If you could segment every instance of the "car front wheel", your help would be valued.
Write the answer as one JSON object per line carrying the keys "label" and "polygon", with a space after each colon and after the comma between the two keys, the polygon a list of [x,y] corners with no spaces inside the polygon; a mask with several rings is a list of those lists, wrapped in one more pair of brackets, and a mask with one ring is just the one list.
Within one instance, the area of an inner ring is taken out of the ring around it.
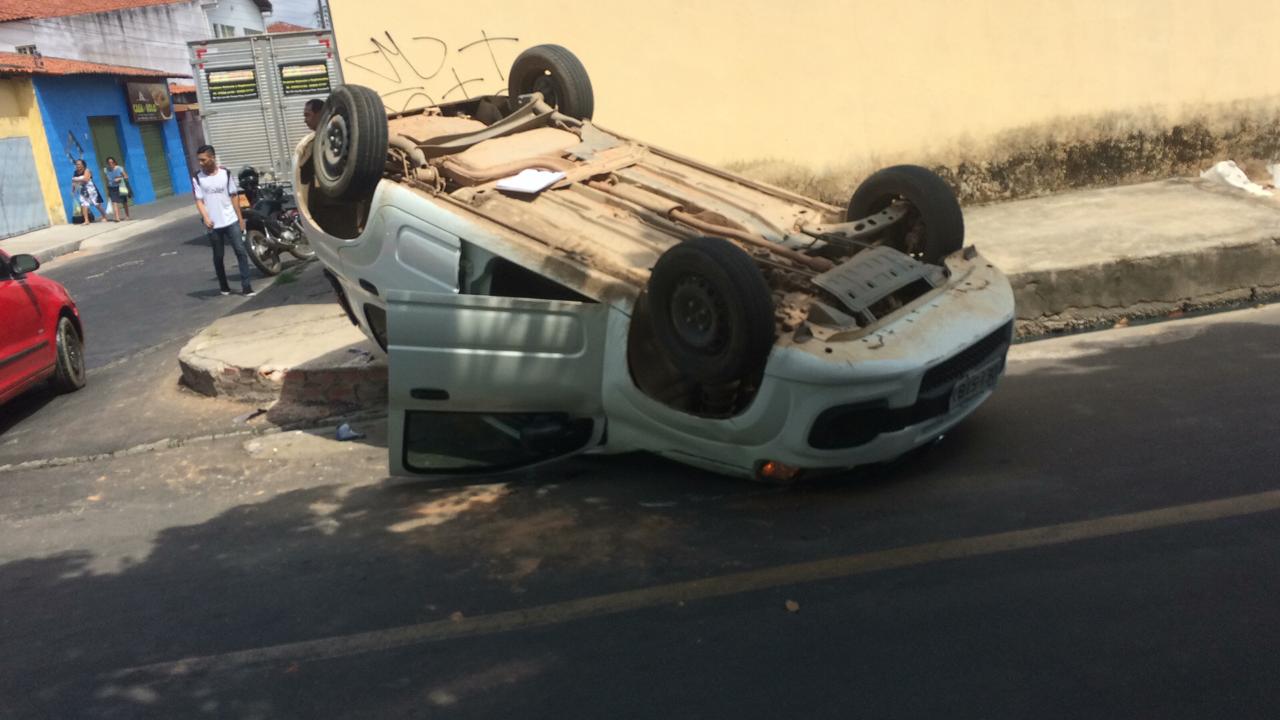
{"label": "car front wheel", "polygon": [[71,392],[82,388],[86,382],[86,376],[83,343],[75,324],[66,316],[59,318],[56,339],[57,358],[54,385],[58,392]]}
{"label": "car front wheel", "polygon": [[773,345],[775,328],[773,302],[769,287],[751,257],[743,250],[727,240],[713,237],[691,238],[672,247],[659,258],[652,271],[648,286],[648,306],[652,331],[658,345],[670,361],[687,378],[706,385],[746,380],[762,368]]}

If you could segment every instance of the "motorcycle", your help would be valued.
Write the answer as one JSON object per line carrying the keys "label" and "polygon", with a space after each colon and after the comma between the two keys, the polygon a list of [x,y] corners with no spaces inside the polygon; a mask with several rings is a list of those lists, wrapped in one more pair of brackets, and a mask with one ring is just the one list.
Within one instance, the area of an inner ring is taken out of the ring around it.
{"label": "motorcycle", "polygon": [[287,252],[302,261],[314,257],[314,250],[310,247],[301,224],[301,217],[292,194],[287,192],[282,184],[274,183],[260,184],[258,174],[254,168],[246,167],[240,172],[238,179],[240,188],[247,200],[249,206],[243,210],[246,232],[246,249],[251,260],[265,275],[272,276],[279,274],[283,267],[282,254]]}

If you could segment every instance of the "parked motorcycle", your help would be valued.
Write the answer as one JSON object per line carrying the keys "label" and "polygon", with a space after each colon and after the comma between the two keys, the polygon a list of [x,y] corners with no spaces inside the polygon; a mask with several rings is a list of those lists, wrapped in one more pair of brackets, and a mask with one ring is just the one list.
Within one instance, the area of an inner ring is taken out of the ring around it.
{"label": "parked motorcycle", "polygon": [[246,248],[252,262],[265,274],[271,276],[279,274],[283,267],[282,254],[287,252],[302,260],[314,257],[314,250],[310,247],[301,224],[301,217],[292,194],[287,192],[282,184],[274,183],[260,184],[258,173],[253,167],[245,167],[238,175],[239,186],[250,206],[243,211],[246,230]]}

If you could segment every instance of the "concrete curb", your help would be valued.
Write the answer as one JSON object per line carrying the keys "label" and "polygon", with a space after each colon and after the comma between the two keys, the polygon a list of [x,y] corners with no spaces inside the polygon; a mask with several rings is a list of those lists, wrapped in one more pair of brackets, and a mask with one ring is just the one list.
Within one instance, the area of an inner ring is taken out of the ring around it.
{"label": "concrete curb", "polygon": [[288,368],[236,366],[218,359],[206,357],[190,349],[190,344],[178,354],[183,384],[195,391],[211,397],[223,397],[268,407],[273,415],[306,415],[308,408],[322,408],[341,413],[382,406],[387,402],[387,366],[382,358],[368,358],[364,364],[342,367],[306,367]]}
{"label": "concrete curb", "polygon": [[1052,271],[1025,272],[1009,276],[1015,296],[1019,337],[1030,337],[1089,329],[1110,325],[1121,319],[1142,320],[1178,315],[1182,313],[1255,304],[1280,299],[1280,237],[1270,240],[1164,255],[1137,258],[1119,258],[1114,261]]}
{"label": "concrete curb", "polygon": [[85,240],[74,240],[31,253],[41,264],[45,264],[58,257],[76,252],[80,249]]}
{"label": "concrete curb", "polygon": [[1106,326],[1122,319],[1150,319],[1200,310],[1235,307],[1262,302],[1280,295],[1280,197],[1254,197],[1233,188],[1199,179],[1179,178],[1157,182],[1088,190],[965,209],[966,238],[989,260],[1005,271],[1014,289],[1021,336],[1052,334]]}

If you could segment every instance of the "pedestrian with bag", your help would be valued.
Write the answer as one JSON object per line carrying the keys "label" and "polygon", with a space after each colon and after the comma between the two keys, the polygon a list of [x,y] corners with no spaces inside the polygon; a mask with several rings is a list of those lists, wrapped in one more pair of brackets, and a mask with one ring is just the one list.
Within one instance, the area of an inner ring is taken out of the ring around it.
{"label": "pedestrian with bag", "polygon": [[127,183],[129,179],[127,173],[123,167],[118,165],[114,157],[108,157],[106,161],[107,165],[104,169],[104,175],[108,182],[108,196],[112,206],[115,221],[120,222],[120,209],[123,205],[126,220],[130,219],[129,202],[131,192]]}
{"label": "pedestrian with bag", "polygon": [[229,295],[231,291],[224,266],[225,246],[229,243],[237,258],[242,292],[246,297],[255,295],[250,283],[248,258],[243,237],[244,218],[238,201],[239,189],[232,174],[224,167],[218,165],[214,146],[204,145],[196,149],[199,168],[192,180],[196,206],[207,229],[213,255],[214,266],[222,296]]}
{"label": "pedestrian with bag", "polygon": [[102,205],[101,196],[93,180],[92,172],[83,159],[75,160],[75,169],[72,181],[73,194],[80,208],[84,224],[92,222],[91,206],[96,208],[99,215],[105,220],[106,213]]}

